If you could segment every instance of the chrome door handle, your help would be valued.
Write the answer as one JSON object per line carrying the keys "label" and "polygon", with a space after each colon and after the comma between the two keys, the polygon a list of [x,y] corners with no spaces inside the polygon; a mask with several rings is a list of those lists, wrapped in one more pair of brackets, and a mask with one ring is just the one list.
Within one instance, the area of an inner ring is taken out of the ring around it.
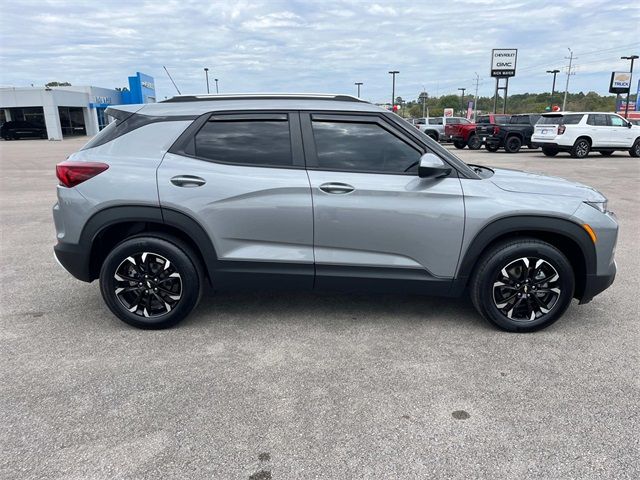
{"label": "chrome door handle", "polygon": [[198,187],[203,185],[207,182],[203,178],[195,176],[189,175],[179,175],[171,178],[171,183],[177,186],[190,188],[193,187]]}
{"label": "chrome door handle", "polygon": [[336,182],[329,182],[331,183],[326,183],[319,186],[320,190],[326,193],[333,194],[345,194],[353,192],[355,190],[353,186],[347,184]]}

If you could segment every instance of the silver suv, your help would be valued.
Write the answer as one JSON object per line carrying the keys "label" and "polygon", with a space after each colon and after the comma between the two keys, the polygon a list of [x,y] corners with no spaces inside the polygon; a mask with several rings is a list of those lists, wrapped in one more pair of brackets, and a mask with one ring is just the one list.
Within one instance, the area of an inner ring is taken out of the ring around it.
{"label": "silver suv", "polygon": [[180,96],[155,104],[113,107],[107,111],[115,120],[68,160],[57,165],[58,201],[53,210],[58,242],[54,251],[59,262],[76,278],[88,282],[99,278],[102,296],[113,313],[128,324],[144,328],[161,328],[176,324],[195,307],[203,290],[293,288],[414,292],[427,295],[459,296],[467,290],[481,315],[506,331],[531,331],[545,327],[560,317],[575,297],[583,304],[612,284],[616,270],[614,256],[618,227],[603,195],[591,188],[558,178],[468,165],[396,115],[353,97],[328,95],[246,95],[242,96]]}

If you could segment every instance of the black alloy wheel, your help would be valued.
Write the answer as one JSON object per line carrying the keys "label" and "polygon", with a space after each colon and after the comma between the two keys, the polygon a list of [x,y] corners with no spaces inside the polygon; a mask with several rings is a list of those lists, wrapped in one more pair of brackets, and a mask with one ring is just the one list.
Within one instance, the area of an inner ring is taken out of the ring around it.
{"label": "black alloy wheel", "polygon": [[476,135],[475,134],[470,136],[467,145],[470,150],[477,150],[481,148],[483,143],[481,139]]}
{"label": "black alloy wheel", "polygon": [[139,328],[153,329],[166,328],[174,325],[187,316],[195,307],[199,300],[204,278],[198,257],[191,248],[174,238],[160,233],[154,233],[133,237],[125,240],[112,249],[104,261],[100,273],[100,287],[103,298],[110,310],[124,322]]}
{"label": "black alloy wheel", "polygon": [[575,158],[584,158],[588,156],[591,149],[590,141],[584,138],[579,138],[575,143],[571,150],[571,156]]}

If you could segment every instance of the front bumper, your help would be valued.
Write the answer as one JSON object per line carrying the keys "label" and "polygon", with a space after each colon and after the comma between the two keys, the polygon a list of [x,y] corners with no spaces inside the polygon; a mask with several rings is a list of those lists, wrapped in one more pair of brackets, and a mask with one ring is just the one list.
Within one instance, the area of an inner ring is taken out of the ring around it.
{"label": "front bumper", "polygon": [[612,271],[603,275],[587,274],[585,280],[585,288],[579,303],[584,304],[589,302],[597,295],[605,290],[613,284],[617,271],[617,266],[614,261]]}

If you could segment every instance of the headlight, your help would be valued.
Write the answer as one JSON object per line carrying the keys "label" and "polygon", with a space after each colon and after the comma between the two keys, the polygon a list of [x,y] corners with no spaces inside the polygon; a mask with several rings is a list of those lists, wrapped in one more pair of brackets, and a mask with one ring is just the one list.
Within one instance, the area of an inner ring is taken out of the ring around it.
{"label": "headlight", "polygon": [[599,202],[585,201],[586,204],[598,210],[603,213],[607,212],[608,201],[606,200],[602,202]]}

